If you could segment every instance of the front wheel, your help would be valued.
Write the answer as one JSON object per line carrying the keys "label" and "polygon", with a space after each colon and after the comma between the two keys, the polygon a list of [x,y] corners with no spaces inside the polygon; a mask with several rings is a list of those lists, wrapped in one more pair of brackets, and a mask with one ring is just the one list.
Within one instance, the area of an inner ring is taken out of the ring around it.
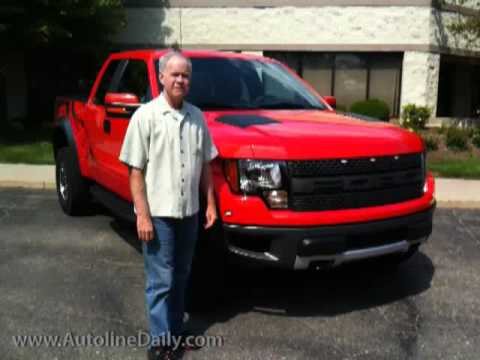
{"label": "front wheel", "polygon": [[89,199],[88,188],[86,180],[82,177],[74,151],[71,147],[66,147],[59,150],[56,159],[56,184],[57,194],[62,210],[69,215],[77,215],[83,212],[86,208]]}

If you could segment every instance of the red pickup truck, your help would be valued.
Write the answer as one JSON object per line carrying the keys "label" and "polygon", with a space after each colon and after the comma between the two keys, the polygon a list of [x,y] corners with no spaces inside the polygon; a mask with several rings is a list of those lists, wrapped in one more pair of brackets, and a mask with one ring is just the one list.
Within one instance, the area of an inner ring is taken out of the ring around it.
{"label": "red pickup truck", "polygon": [[[211,244],[216,250],[217,262],[224,258],[243,259],[249,263],[270,265],[296,269],[333,266],[352,261],[385,256],[392,261],[402,261],[411,256],[431,233],[434,208],[434,179],[425,169],[425,146],[417,135],[390,124],[335,111],[333,97],[322,97],[292,71],[277,61],[259,56],[208,51],[185,51],[193,64],[192,84],[188,100],[203,111],[220,156],[212,164],[219,220],[213,230],[202,236],[201,242]],[[158,80],[158,60],[166,51],[143,50],[117,53],[110,56],[103,66],[87,98],[57,98],[55,115],[56,128],[53,141],[56,163],[57,192],[62,209],[68,214],[76,214],[86,207],[92,195],[115,212],[130,218],[134,217],[126,165],[119,162],[118,156],[129,119],[137,108],[160,94],[161,86]]]}

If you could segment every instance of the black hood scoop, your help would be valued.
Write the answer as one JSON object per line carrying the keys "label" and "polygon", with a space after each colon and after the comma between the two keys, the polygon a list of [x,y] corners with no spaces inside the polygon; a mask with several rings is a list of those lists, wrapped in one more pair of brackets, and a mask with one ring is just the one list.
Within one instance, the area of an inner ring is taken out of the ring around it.
{"label": "black hood scoop", "polygon": [[216,121],[233,126],[242,128],[246,128],[250,126],[276,124],[280,122],[278,121],[267,117],[255,115],[225,115],[225,116],[218,117]]}

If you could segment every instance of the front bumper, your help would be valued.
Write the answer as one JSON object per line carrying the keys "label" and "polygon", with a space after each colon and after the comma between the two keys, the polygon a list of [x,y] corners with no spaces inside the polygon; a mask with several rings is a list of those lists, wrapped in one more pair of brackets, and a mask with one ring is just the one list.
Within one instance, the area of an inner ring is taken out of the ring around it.
{"label": "front bumper", "polygon": [[248,263],[271,265],[285,268],[304,269],[314,266],[335,266],[348,262],[380,256],[393,253],[406,252],[411,246],[425,242],[432,231],[434,205],[426,211],[400,217],[384,220],[359,223],[313,227],[273,227],[251,226],[224,224],[224,234],[229,252],[236,258]]}

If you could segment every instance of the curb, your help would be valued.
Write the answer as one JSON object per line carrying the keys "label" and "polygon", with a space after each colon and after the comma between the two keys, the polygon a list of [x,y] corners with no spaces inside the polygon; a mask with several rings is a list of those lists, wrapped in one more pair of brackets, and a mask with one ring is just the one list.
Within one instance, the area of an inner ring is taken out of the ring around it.
{"label": "curb", "polygon": [[[56,188],[55,169],[55,165],[6,164],[0,163],[0,187],[9,188],[23,188],[30,189],[51,190]],[[453,179],[447,178],[436,178],[436,193],[437,207],[442,208],[480,209],[480,180]]]}
{"label": "curb", "polygon": [[463,201],[437,201],[437,208],[452,209],[480,209],[480,202],[470,201],[471,202]]}
{"label": "curb", "polygon": [[16,181],[0,181],[0,188],[10,188],[41,189],[48,190],[52,189],[56,189],[56,184],[51,182],[36,182]]}
{"label": "curb", "polygon": [[[56,189],[56,184],[51,182],[39,182],[5,181],[0,181],[0,188],[18,188],[27,189],[48,190],[52,190]],[[452,201],[438,200],[437,198],[437,208],[448,209],[480,209],[480,201]]]}

